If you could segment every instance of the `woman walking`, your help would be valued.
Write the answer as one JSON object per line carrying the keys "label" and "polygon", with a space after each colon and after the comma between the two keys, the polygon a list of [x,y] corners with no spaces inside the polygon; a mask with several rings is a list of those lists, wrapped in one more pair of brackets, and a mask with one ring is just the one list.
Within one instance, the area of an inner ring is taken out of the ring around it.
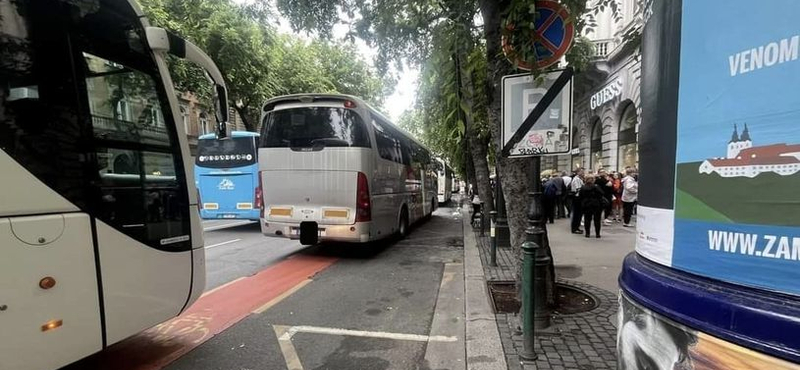
{"label": "woman walking", "polygon": [[585,238],[590,238],[590,230],[592,221],[594,222],[596,238],[601,238],[600,233],[602,221],[602,212],[605,207],[604,201],[607,201],[602,190],[596,183],[595,175],[587,175],[584,180],[585,182],[579,193],[579,197],[584,217]]}

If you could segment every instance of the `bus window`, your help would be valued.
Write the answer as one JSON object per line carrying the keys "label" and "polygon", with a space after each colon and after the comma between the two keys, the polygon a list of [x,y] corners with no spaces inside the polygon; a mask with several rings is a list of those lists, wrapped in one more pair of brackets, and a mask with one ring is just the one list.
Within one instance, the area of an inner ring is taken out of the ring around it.
{"label": "bus window", "polygon": [[256,154],[255,137],[234,137],[226,140],[203,139],[198,141],[198,153],[195,162],[197,166],[209,168],[229,168],[246,166],[251,165],[257,162]]}
{"label": "bus window", "polygon": [[282,147],[298,148],[329,147],[371,147],[367,132],[362,119],[356,112],[349,109],[329,107],[304,107],[272,111],[264,117],[264,128],[262,133],[261,147],[271,148]]}
{"label": "bus window", "polygon": [[83,53],[87,69],[86,79],[90,113],[96,137],[111,140],[161,144],[169,141],[163,116],[152,77],[114,62],[87,53]]}

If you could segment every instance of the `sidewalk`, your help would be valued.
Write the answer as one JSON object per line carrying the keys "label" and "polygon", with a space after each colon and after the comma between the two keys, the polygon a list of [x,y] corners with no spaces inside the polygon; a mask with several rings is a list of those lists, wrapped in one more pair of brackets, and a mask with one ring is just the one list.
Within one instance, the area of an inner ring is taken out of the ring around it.
{"label": "sidewalk", "polygon": [[[567,220],[557,220],[555,224],[548,224],[548,232],[554,256],[558,283],[584,291],[593,297],[598,303],[597,307],[587,312],[575,314],[555,314],[550,328],[537,335],[535,349],[539,359],[532,362],[521,362],[518,354],[522,346],[522,334],[517,327],[519,320],[516,313],[496,313],[495,318],[508,369],[517,370],[540,369],[566,370],[579,369],[616,369],[616,351],[617,279],[624,256],[633,250],[635,239],[635,228],[624,228],[619,224],[603,227],[601,239],[591,238],[570,234]],[[465,224],[465,265],[470,263],[470,249],[477,249],[483,269],[485,282],[515,281],[514,259],[518,258],[513,248],[499,248],[497,257],[498,267],[489,267],[489,235],[482,237]],[[467,358],[472,356],[468,345]],[[468,301],[467,312],[471,310]]]}

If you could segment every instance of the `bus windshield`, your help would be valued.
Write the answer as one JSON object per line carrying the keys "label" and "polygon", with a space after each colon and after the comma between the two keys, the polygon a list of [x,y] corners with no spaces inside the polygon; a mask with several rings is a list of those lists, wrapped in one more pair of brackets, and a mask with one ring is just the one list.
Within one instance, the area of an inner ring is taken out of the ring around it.
{"label": "bus windshield", "polygon": [[255,164],[257,160],[256,156],[255,137],[236,137],[224,140],[210,139],[204,139],[198,140],[198,154],[195,161],[197,166],[211,168],[225,168],[240,167]]}
{"label": "bus windshield", "polygon": [[278,147],[304,148],[319,147],[371,147],[366,128],[360,116],[350,109],[327,107],[302,107],[272,111],[264,117],[261,147],[273,148]]}

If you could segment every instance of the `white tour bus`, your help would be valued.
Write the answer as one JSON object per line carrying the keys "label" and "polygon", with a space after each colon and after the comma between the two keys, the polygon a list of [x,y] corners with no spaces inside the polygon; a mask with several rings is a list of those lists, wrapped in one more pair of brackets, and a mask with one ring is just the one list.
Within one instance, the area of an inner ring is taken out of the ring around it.
{"label": "white tour bus", "polygon": [[209,57],[195,46],[159,28],[149,26],[138,6],[123,0],[32,0],[26,1],[0,0],[0,174],[0,338],[0,369],[58,369],[181,313],[202,294],[205,284],[205,256],[189,151],[176,98],[165,62],[166,52],[191,61],[205,69],[216,84],[219,136],[227,134],[226,93],[222,76]]}
{"label": "white tour bus", "polygon": [[317,94],[302,94],[273,98],[264,105],[259,153],[259,172],[263,195],[261,226],[264,235],[300,238],[302,244],[314,244],[318,241],[366,242],[398,234],[402,236],[408,233],[409,225],[431,214],[437,206],[437,181],[433,158],[428,150],[359,98],[343,95]]}
{"label": "white tour bus", "polygon": [[443,204],[449,202],[453,191],[453,174],[452,170],[442,159],[436,158],[435,166],[436,166],[438,182],[438,190],[437,195],[438,199],[438,203]]}

